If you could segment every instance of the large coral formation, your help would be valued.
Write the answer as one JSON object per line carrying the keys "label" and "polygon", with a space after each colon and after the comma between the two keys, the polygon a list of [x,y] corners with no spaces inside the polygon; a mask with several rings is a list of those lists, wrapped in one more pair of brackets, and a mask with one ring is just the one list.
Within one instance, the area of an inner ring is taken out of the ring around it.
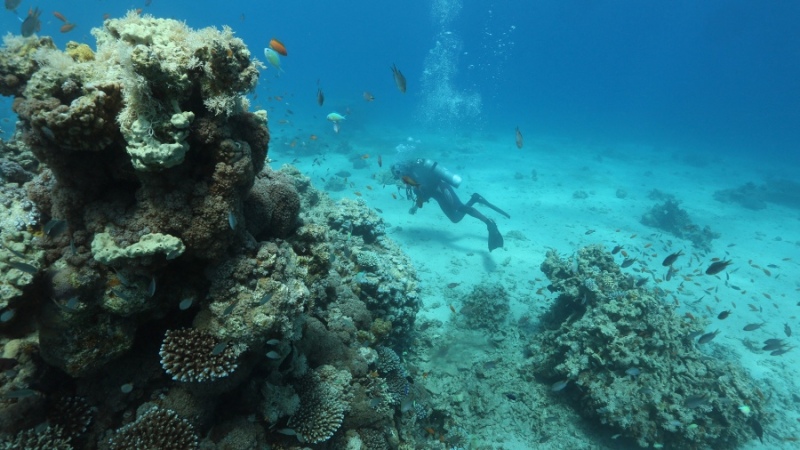
{"label": "large coral formation", "polygon": [[573,258],[563,258],[551,250],[541,267],[559,296],[544,320],[549,330],[535,337],[531,349],[533,372],[548,382],[569,381],[559,393],[582,414],[609,426],[643,446],[660,445],[677,448],[729,448],[753,438],[757,422],[763,419],[763,400],[751,381],[738,367],[702,354],[692,339],[701,332],[698,323],[681,319],[656,291],[635,287],[633,280],[621,273],[612,256],[599,245],[582,248]]}
{"label": "large coral formation", "polygon": [[[11,446],[47,418],[46,409],[75,415],[75,420],[54,420],[49,444],[99,448],[195,448],[201,434],[204,448],[293,448],[299,443],[319,449],[361,435],[375,448],[395,448],[415,445],[399,401],[410,388],[402,365],[373,377],[378,347],[384,356],[407,347],[420,304],[413,265],[386,235],[384,221],[359,200],[335,203],[310,185],[310,180],[289,166],[277,172],[264,166],[269,138],[265,112],[249,113],[243,96],[255,86],[258,64],[230,29],[193,31],[180,22],[130,14],[94,30],[97,50],[72,43],[64,54],[43,39],[8,39],[0,55],[1,67],[20,120],[17,133],[40,163],[23,165],[39,172],[26,186],[29,202],[15,190],[7,208],[27,207],[28,219],[3,226],[2,264],[16,262],[2,279],[19,278],[0,307],[7,322],[0,325],[5,337],[11,330],[28,340],[24,351],[6,354],[20,366],[0,391],[25,393],[0,415],[0,442]],[[43,223],[53,219],[58,231],[40,232]],[[279,432],[293,428],[295,437]]]}
{"label": "large coral formation", "polygon": [[650,193],[650,199],[664,199],[663,203],[657,203],[647,212],[641,217],[641,222],[645,225],[663,230],[677,237],[691,241],[697,248],[706,251],[711,250],[711,241],[719,237],[719,233],[713,231],[707,226],[702,228],[694,223],[685,209],[680,208],[679,203],[673,196],[656,191]]}

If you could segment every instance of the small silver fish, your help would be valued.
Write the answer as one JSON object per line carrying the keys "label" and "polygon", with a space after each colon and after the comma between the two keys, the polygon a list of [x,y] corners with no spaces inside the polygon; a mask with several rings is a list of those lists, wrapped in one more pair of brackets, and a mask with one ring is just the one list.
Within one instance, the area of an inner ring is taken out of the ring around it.
{"label": "small silver fish", "polygon": [[156,280],[155,276],[152,276],[148,287],[148,297],[153,297],[156,291]]}
{"label": "small silver fish", "polygon": [[15,314],[16,313],[14,309],[9,309],[0,314],[0,323],[5,323],[10,321],[14,318]]}
{"label": "small silver fish", "polygon": [[3,398],[8,399],[18,399],[30,397],[36,395],[37,391],[30,389],[17,389],[19,390],[14,390],[6,392],[3,396]]}
{"label": "small silver fish", "polygon": [[183,311],[188,309],[192,306],[193,302],[193,298],[186,298],[181,301],[179,305],[179,309]]}
{"label": "small silver fish", "polygon": [[27,273],[31,275],[35,275],[38,273],[38,269],[34,266],[30,264],[20,262],[12,261],[7,263],[14,268],[23,272]]}
{"label": "small silver fish", "polygon": [[274,346],[280,344],[281,341],[278,339],[271,339],[266,342],[269,345]]}
{"label": "small silver fish", "polygon": [[236,303],[234,302],[223,310],[222,315],[225,316],[231,314],[234,309],[236,305]]}
{"label": "small silver fish", "polygon": [[564,381],[559,381],[551,385],[551,391],[553,392],[557,392],[561,391],[566,388],[569,382],[569,380],[562,380]]}
{"label": "small silver fish", "polygon": [[132,392],[133,388],[133,384],[131,383],[125,383],[120,387],[120,391],[125,394]]}
{"label": "small silver fish", "polygon": [[228,344],[227,342],[219,342],[221,343],[216,344],[212,350],[210,355],[215,356],[221,354],[226,348]]}
{"label": "small silver fish", "polygon": [[265,354],[268,358],[276,360],[281,358],[281,355],[277,352],[273,350]]}
{"label": "small silver fish", "polygon": [[258,306],[262,306],[265,304],[272,298],[273,294],[271,293],[266,293],[260,300],[259,299]]}
{"label": "small silver fish", "polygon": [[788,338],[792,336],[792,331],[788,323],[784,325],[784,332]]}
{"label": "small silver fish", "polygon": [[231,230],[235,230],[238,224],[237,219],[233,211],[229,211],[228,216],[228,222],[231,229]]}

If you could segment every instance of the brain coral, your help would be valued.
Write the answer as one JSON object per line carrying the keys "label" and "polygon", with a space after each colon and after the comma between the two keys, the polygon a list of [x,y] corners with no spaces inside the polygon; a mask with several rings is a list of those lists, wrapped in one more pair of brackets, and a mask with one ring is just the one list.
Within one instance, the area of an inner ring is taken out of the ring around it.
{"label": "brain coral", "polygon": [[298,217],[300,210],[300,198],[290,178],[280,172],[276,172],[267,169],[258,175],[251,190],[245,200],[244,211],[248,230],[255,238],[262,239],[273,237],[286,238],[297,226]]}

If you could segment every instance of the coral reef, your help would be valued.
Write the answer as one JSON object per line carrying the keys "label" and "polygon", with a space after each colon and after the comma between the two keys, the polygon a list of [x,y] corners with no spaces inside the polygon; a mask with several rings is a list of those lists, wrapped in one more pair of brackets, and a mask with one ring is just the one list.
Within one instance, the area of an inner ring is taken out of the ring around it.
{"label": "coral reef", "polygon": [[[692,222],[687,212],[679,207],[679,202],[667,194],[666,199],[663,203],[654,205],[651,210],[644,214],[641,219],[641,223],[645,225],[663,230],[679,238],[690,240],[700,250],[711,251],[711,241],[719,237],[719,233],[714,232],[707,226],[701,228]],[[660,193],[655,194],[651,193],[650,198],[665,196]]]}
{"label": "coral reef", "polygon": [[182,329],[178,330],[168,330],[160,350],[162,368],[171,375],[173,380],[184,382],[204,382],[227,376],[237,368],[237,355],[235,349],[220,341],[209,333],[196,329]]}
{"label": "coral reef", "polygon": [[[408,348],[420,303],[415,270],[400,248],[386,236],[383,220],[362,201],[333,202],[291,166],[277,171],[265,166],[269,136],[266,112],[249,113],[243,96],[255,86],[259,64],[230,29],[192,30],[182,22],[130,14],[93,30],[97,50],[73,42],[63,53],[43,39],[8,39],[0,54],[0,68],[20,120],[14,149],[2,173],[26,183],[25,187],[4,185],[0,288],[3,292],[0,328],[4,362],[15,367],[0,385],[5,406],[0,415],[1,445],[58,448],[329,448],[339,442],[362,439],[374,448],[415,448],[408,398],[418,398],[396,353]],[[395,356],[393,370],[374,370],[380,354]],[[51,430],[34,437],[30,430],[43,430],[47,422]]]}
{"label": "coral reef", "polygon": [[763,399],[753,382],[735,365],[709,357],[700,351],[693,339],[702,332],[700,323],[681,319],[658,292],[635,287],[633,281],[621,273],[611,254],[598,245],[580,249],[573,258],[564,258],[551,250],[541,268],[552,284],[552,290],[560,295],[543,320],[548,330],[534,337],[530,347],[531,371],[549,384],[553,384],[552,390],[587,418],[594,419],[643,446],[660,445],[673,448],[730,448],[755,437],[764,419]]}
{"label": "coral reef", "polygon": [[119,429],[109,440],[109,449],[114,450],[140,449],[153,450],[190,450],[198,448],[198,438],[192,426],[187,420],[182,418],[174,411],[152,407],[144,412],[133,422]]}
{"label": "coral reef", "polygon": [[744,184],[736,188],[720,190],[714,193],[714,198],[720,202],[731,203],[737,203],[741,206],[748,209],[757,210],[765,209],[768,203],[773,203],[800,210],[800,183],[789,180],[778,179],[776,180],[770,180],[760,185],[750,182]]}
{"label": "coral reef", "polygon": [[470,329],[483,329],[491,332],[498,331],[507,327],[510,308],[508,294],[501,284],[492,282],[488,282],[475,285],[472,291],[462,299],[462,303],[457,320],[463,321],[465,326]]}

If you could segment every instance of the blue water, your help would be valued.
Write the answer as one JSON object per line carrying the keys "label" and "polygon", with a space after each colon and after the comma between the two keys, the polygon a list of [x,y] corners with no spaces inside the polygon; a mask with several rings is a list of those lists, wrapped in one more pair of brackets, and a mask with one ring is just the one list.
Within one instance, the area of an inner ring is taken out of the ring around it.
{"label": "blue water", "polygon": [[[69,39],[93,43],[89,28],[101,25],[103,13],[118,17],[129,9],[142,7],[145,13],[184,20],[193,28],[228,25],[249,45],[255,57],[263,58],[262,49],[273,36],[285,42],[290,55],[282,60],[285,73],[278,77],[275,70],[264,71],[254,106],[265,106],[269,95],[282,95],[306,134],[328,129],[323,117],[330,111],[349,111],[361,126],[387,124],[410,131],[423,126],[455,132],[511,130],[518,124],[527,135],[563,136],[596,141],[632,141],[702,152],[719,159],[737,153],[773,158],[796,157],[800,134],[800,36],[795,27],[800,19],[799,2],[704,1],[641,2],[635,1],[599,2],[581,0],[484,2],[455,0],[384,2],[359,0],[336,2],[297,0],[284,2],[154,1],[147,7],[144,1],[128,2],[96,1],[91,2],[23,1],[18,12],[23,16],[32,5],[44,10],[41,34],[52,35],[60,47]],[[433,88],[423,82],[425,71],[438,61],[425,60],[438,41],[453,45],[445,50],[447,79],[434,79],[468,98],[481,98],[478,111],[436,113],[434,120],[422,117]],[[395,88],[389,68],[394,62],[408,78],[408,92],[403,96]],[[67,35],[58,32],[61,23],[51,15],[57,9],[79,26]],[[0,27],[17,34],[20,22],[11,12],[2,11]],[[324,108],[316,106],[317,80],[327,96]],[[361,94],[367,89],[377,100],[366,106]],[[0,106],[7,119],[11,101],[4,99]]]}

